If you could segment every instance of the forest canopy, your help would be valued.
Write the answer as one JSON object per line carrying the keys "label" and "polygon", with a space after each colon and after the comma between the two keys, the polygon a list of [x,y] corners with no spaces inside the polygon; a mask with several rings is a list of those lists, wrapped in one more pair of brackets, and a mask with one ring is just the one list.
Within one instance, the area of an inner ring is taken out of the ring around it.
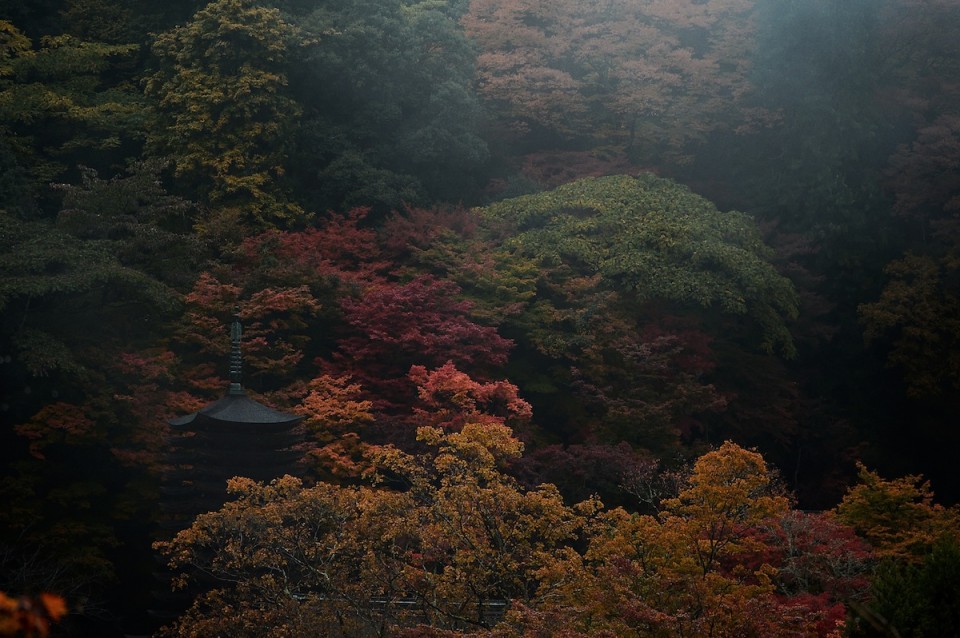
{"label": "forest canopy", "polygon": [[[344,634],[530,636],[562,625],[569,636],[662,635],[903,636],[956,634],[958,535],[955,407],[960,396],[958,257],[960,253],[960,9],[951,0],[554,0],[28,0],[0,0],[0,496],[0,635],[168,634],[310,635],[322,627]],[[232,382],[251,400],[299,420],[281,472],[249,464],[187,520],[169,520],[170,479],[202,482],[171,425],[227,396]],[[154,563],[160,555],[187,587],[178,612],[160,620]]]}

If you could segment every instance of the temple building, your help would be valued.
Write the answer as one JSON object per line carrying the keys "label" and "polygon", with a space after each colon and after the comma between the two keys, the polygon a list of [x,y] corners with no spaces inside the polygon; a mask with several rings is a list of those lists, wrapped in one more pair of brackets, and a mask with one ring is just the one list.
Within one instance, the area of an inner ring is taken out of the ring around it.
{"label": "temple building", "polygon": [[[169,421],[172,431],[167,459],[167,470],[162,478],[160,512],[160,538],[167,539],[190,526],[197,515],[219,509],[228,499],[226,487],[228,479],[239,476],[265,482],[284,475],[297,473],[297,463],[303,453],[295,448],[303,439],[302,428],[298,427],[303,417],[274,410],[248,397],[242,385],[241,324],[236,316],[231,326],[230,382],[225,396],[196,412]],[[161,624],[170,622],[185,609],[191,592],[169,592],[170,571],[163,565],[156,575],[159,585],[153,597],[152,617]]]}
{"label": "temple building", "polygon": [[170,468],[164,478],[163,495],[164,527],[172,531],[187,528],[197,514],[218,509],[226,501],[226,482],[232,477],[241,476],[260,481],[267,481],[288,474],[295,474],[300,452],[294,448],[304,438],[299,425],[303,417],[277,411],[250,398],[243,389],[241,344],[242,330],[239,318],[235,317],[231,327],[230,384],[224,397],[194,413],[168,421],[174,433],[168,458]]}

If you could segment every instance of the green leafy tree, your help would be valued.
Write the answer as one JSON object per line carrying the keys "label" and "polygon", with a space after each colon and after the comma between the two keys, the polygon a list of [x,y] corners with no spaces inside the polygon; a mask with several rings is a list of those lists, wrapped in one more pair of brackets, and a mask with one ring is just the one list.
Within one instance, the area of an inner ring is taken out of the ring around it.
{"label": "green leafy tree", "polygon": [[[938,116],[932,125],[921,127],[913,144],[902,146],[890,160],[890,186],[896,198],[894,211],[904,222],[907,239],[905,243],[906,254],[886,265],[887,283],[877,298],[858,307],[866,339],[885,351],[888,365],[901,369],[908,394],[919,399],[943,398],[947,402],[960,388],[960,344],[956,340],[960,293],[956,283],[960,264],[960,226],[957,222],[956,212],[960,203],[960,176],[949,168],[960,162],[960,115],[949,112]],[[960,70],[954,70],[954,77],[960,77]]]}
{"label": "green leafy tree", "polygon": [[[6,408],[3,418],[12,426],[2,431],[4,476],[0,481],[0,494],[7,505],[0,516],[0,544],[12,549],[10,569],[19,569],[18,560],[30,565],[35,554],[45,566],[38,570],[27,569],[30,578],[60,573],[59,586],[77,587],[77,595],[98,596],[113,571],[109,552],[118,544],[117,528],[146,502],[136,481],[143,476],[118,473],[118,460],[111,450],[124,447],[138,434],[112,393],[118,389],[109,373],[121,346],[150,337],[178,306],[176,293],[152,277],[120,262],[110,240],[82,240],[47,222],[25,222],[0,212],[0,324],[3,334],[0,345],[4,358],[0,395]],[[30,582],[28,588],[42,586],[42,582]]]}
{"label": "green leafy tree", "polygon": [[[785,2],[763,0],[755,4],[756,33],[750,73],[751,88],[744,97],[744,111],[759,114],[754,121],[739,116],[735,132],[715,136],[698,156],[696,171],[684,181],[723,184],[717,197],[753,215],[768,227],[769,241],[789,255],[795,271],[805,269],[803,318],[809,344],[800,374],[816,396],[832,395],[849,381],[847,362],[866,375],[871,373],[862,365],[855,306],[874,292],[896,231],[890,201],[881,188],[886,160],[897,146],[899,109],[890,96],[900,89],[891,85],[895,24],[881,20],[885,3],[859,0],[840,4],[827,1]],[[869,375],[857,385],[872,387],[881,381]],[[836,378],[823,372],[827,368],[846,371]],[[873,406],[863,405],[854,409],[867,413]],[[825,303],[831,314],[826,317],[820,309]],[[792,250],[803,241],[802,253]]]}
{"label": "green leafy tree", "polygon": [[948,2],[901,0],[881,4],[882,51],[887,62],[885,99],[893,99],[901,113],[904,133],[897,151],[888,157],[884,184],[891,198],[897,235],[876,282],[858,306],[860,325],[878,369],[885,363],[888,370],[883,371],[891,389],[883,406],[891,419],[867,418],[863,430],[889,436],[877,445],[906,452],[897,456],[917,459],[906,467],[922,469],[951,501],[956,499],[956,475],[952,450],[957,440],[952,407],[960,394],[960,356],[955,332],[960,292],[957,279],[960,266],[960,225],[956,222],[960,188],[956,167],[960,157],[960,91],[960,46],[952,35],[960,26],[960,13]]}
{"label": "green leafy tree", "polygon": [[[119,318],[156,309],[169,310],[176,307],[177,297],[170,289],[144,273],[120,263],[109,240],[81,240],[45,222],[22,222],[3,212],[0,219],[3,230],[2,239],[0,311],[5,327],[6,351],[15,353],[16,363],[30,376],[44,376],[58,371],[76,373],[100,357],[94,353],[104,345],[104,324],[110,316],[119,326],[125,322]],[[121,335],[112,332],[107,339],[112,341]],[[71,316],[71,321],[63,321],[63,315]]]}
{"label": "green leafy tree", "polygon": [[717,308],[720,312],[747,317],[759,327],[760,345],[767,350],[795,354],[785,321],[796,313],[796,298],[790,282],[777,273],[767,260],[770,254],[751,218],[736,212],[720,213],[713,204],[676,184],[647,174],[636,177],[620,176],[583,179],[545,193],[506,200],[481,209],[481,215],[509,230],[502,251],[537,260],[544,269],[544,284],[558,284],[578,276],[589,288],[627,292],[639,301],[662,300],[684,307]]}
{"label": "green leafy tree", "polygon": [[290,51],[298,42],[298,30],[283,20],[278,10],[260,7],[249,0],[218,0],[199,10],[187,24],[158,35],[152,46],[160,69],[147,79],[146,94],[153,99],[158,120],[151,126],[148,140],[150,153],[172,157],[177,175],[214,207],[242,208],[241,218],[258,225],[288,222],[303,213],[285,194],[284,182],[291,139],[300,109],[287,90],[287,73]]}
{"label": "green leafy tree", "polygon": [[79,185],[57,184],[53,187],[63,193],[62,208],[57,218],[57,227],[82,240],[98,240],[110,242],[120,263],[180,289],[191,283],[206,250],[190,230],[197,216],[197,205],[182,198],[168,194],[164,188],[162,174],[167,162],[155,160],[133,163],[124,174],[102,180],[94,169],[80,167],[82,181]]}
{"label": "green leafy tree", "polygon": [[136,41],[136,35],[133,28],[134,16],[129,6],[108,0],[67,0],[59,13],[65,32],[76,37],[99,42],[122,44]]}
{"label": "green leafy tree", "polygon": [[871,585],[872,601],[867,605],[854,607],[858,622],[851,624],[850,637],[861,638],[880,636],[947,637],[956,635],[960,628],[960,607],[956,604],[960,597],[960,547],[955,540],[936,544],[920,564],[908,565],[887,560],[879,566]]}
{"label": "green leafy tree", "polygon": [[324,4],[302,20],[303,28],[316,38],[298,66],[296,79],[297,99],[305,106],[304,122],[299,135],[297,179],[318,210],[373,206],[381,212],[439,200],[456,201],[470,195],[478,183],[476,176],[487,159],[488,150],[479,132],[480,110],[472,89],[473,53],[457,22],[457,13],[451,3],[404,0],[340,0]]}
{"label": "green leafy tree", "polygon": [[25,221],[12,214],[0,211],[2,256],[0,260],[0,319],[3,325],[3,351],[12,354],[11,369],[28,385],[31,379],[53,379],[68,385],[89,383],[110,361],[117,348],[125,348],[156,335],[180,307],[176,286],[192,279],[190,264],[200,258],[200,248],[183,233],[192,207],[189,202],[167,195],[159,182],[160,164],[151,163],[134,166],[129,175],[102,181],[92,169],[82,169],[83,185],[56,185],[64,194],[64,204],[55,221]]}
{"label": "green leafy tree", "polygon": [[882,3],[859,0],[839,5],[831,2],[787,3],[763,0],[757,3],[757,28],[752,77],[753,88],[745,104],[766,114],[759,122],[742,122],[741,134],[720,140],[719,155],[707,152],[702,158],[712,165],[711,173],[736,171],[733,181],[750,204],[749,212],[777,220],[785,231],[809,233],[822,244],[819,258],[837,259],[839,250],[862,255],[876,239],[889,209],[880,188],[880,177],[887,157],[896,147],[897,139],[893,134],[894,103],[884,98],[886,74],[891,73],[887,30],[880,20]]}
{"label": "green leafy tree", "polygon": [[650,175],[589,178],[566,184],[552,191],[505,200],[477,210],[494,256],[467,289],[480,298],[509,296],[513,311],[502,322],[502,332],[517,341],[519,354],[511,374],[555,434],[581,442],[622,440],[660,451],[674,447],[681,437],[703,436],[706,416],[726,405],[725,393],[738,389],[715,387],[708,376],[719,362],[713,341],[720,340],[732,351],[795,354],[787,324],[797,310],[793,287],[768,261],[770,254],[752,220],[741,212],[720,213],[713,204],[676,184]]}
{"label": "green leafy tree", "polygon": [[960,294],[951,283],[956,277],[960,264],[956,257],[938,258],[927,255],[910,254],[891,263],[884,269],[891,279],[877,300],[860,306],[860,316],[865,328],[865,336],[868,341],[884,343],[884,337],[890,337],[887,364],[902,371],[908,394],[917,397],[934,397],[947,393],[948,397],[960,389],[960,343],[956,340],[960,326]]}
{"label": "green leafy tree", "polygon": [[[100,598],[109,579],[118,575],[113,553],[129,532],[150,518],[153,501],[149,471],[155,467],[162,431],[150,418],[162,418],[162,411],[146,417],[136,410],[144,407],[127,395],[136,376],[124,369],[122,352],[151,344],[180,310],[180,297],[174,288],[197,255],[176,227],[190,205],[165,193],[156,180],[159,167],[140,167],[128,176],[102,181],[87,169],[83,186],[63,186],[66,206],[55,221],[26,221],[5,212],[0,213],[0,352],[4,355],[0,396],[9,427],[0,432],[2,442],[0,491],[7,506],[0,515],[0,541],[8,560],[2,571],[23,574],[25,589],[52,587],[71,596]],[[139,400],[151,405],[151,389],[146,382]],[[162,263],[165,257],[178,259],[177,269]],[[120,562],[120,572],[134,561]]]}
{"label": "green leafy tree", "polygon": [[0,203],[12,212],[56,212],[56,204],[47,188],[49,183],[70,177],[69,171],[79,164],[108,169],[137,152],[142,142],[143,100],[125,65],[139,48],[134,45],[86,41],[70,35],[43,36],[36,51],[28,39],[8,22],[0,20],[0,142],[11,155],[1,180],[21,196]]}

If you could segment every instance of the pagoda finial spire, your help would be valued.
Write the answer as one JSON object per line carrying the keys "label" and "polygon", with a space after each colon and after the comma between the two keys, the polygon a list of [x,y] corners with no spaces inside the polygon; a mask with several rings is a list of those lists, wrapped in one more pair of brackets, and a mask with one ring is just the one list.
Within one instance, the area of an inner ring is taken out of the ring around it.
{"label": "pagoda finial spire", "polygon": [[235,307],[233,318],[230,331],[231,337],[230,374],[230,385],[229,392],[232,394],[243,394],[242,379],[242,356],[241,349],[242,327],[239,314],[239,307]]}

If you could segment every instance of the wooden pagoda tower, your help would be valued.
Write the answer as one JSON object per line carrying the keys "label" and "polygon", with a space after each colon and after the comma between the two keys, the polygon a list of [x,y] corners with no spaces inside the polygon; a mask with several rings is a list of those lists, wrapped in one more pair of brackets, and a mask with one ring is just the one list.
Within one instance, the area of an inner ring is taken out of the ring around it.
{"label": "wooden pagoda tower", "polygon": [[241,344],[242,330],[239,318],[235,316],[231,329],[230,383],[224,397],[191,414],[168,421],[173,431],[168,459],[170,470],[165,474],[162,494],[163,526],[172,531],[187,528],[198,514],[218,509],[226,500],[226,484],[229,478],[241,476],[260,481],[268,481],[283,475],[296,473],[296,465],[301,453],[293,448],[304,438],[299,425],[303,417],[274,410],[250,398],[243,389]]}
{"label": "wooden pagoda tower", "polygon": [[[219,509],[227,500],[227,481],[237,475],[260,481],[268,481],[286,474],[296,474],[297,463],[302,454],[295,446],[304,439],[300,423],[303,417],[277,411],[250,398],[243,389],[241,343],[242,329],[239,317],[235,316],[231,328],[230,382],[225,396],[194,413],[167,421],[172,429],[167,458],[167,470],[162,478],[160,509],[160,537],[166,539],[189,527],[199,514]],[[150,614],[160,625],[174,620],[188,605],[192,592],[170,592],[169,587],[170,571],[164,566],[155,576],[161,582],[154,594]]]}

